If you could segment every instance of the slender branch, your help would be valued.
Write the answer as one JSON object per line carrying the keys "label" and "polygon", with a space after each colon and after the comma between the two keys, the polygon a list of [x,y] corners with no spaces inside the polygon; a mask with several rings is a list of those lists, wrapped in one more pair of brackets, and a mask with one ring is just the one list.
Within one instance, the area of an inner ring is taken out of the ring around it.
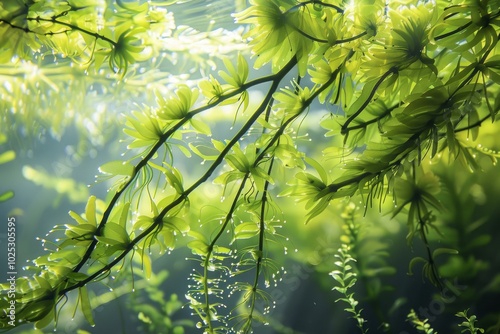
{"label": "slender branch", "polygon": [[[468,27],[474,22],[470,21],[465,24],[447,33],[445,33],[434,38],[436,41],[449,37],[455,34],[468,28]],[[489,18],[490,22],[496,18],[500,16],[500,13],[496,13]],[[452,17],[456,15],[458,13],[454,13],[444,18],[444,20],[445,20]]]}
{"label": "slender branch", "polygon": [[383,82],[383,81],[391,75],[397,74],[399,70],[398,67],[394,66],[395,67],[392,67],[386,72],[381,76],[374,86],[369,95],[363,103],[358,109],[358,110],[351,115],[342,126],[341,129],[341,134],[346,135],[344,134],[348,134],[348,132],[349,124],[368,106],[379,87]]}
{"label": "slender branch", "polygon": [[206,255],[205,254],[204,267],[203,285],[205,300],[205,313],[206,321],[210,334],[213,330],[212,319],[211,315],[209,297],[208,276],[210,259],[213,253],[214,246],[226,229],[233,216],[233,214],[237,207],[238,200],[245,186],[250,174],[248,171],[244,176],[232,203],[230,209],[226,215],[224,222],[219,230],[218,234],[214,238],[208,247],[208,251]]}
{"label": "slender branch", "polygon": [[0,19],[0,24],[3,23],[7,24],[8,25],[12,28],[21,30],[27,33],[31,33],[29,32],[35,33],[31,31],[30,31],[28,27],[23,27],[15,25],[10,22],[3,19]]}
{"label": "slender branch", "polygon": [[[115,46],[118,44],[115,41],[103,35],[82,28],[76,25],[57,20],[56,18],[52,18],[48,19],[37,16],[38,17],[32,18],[26,18],[26,21],[33,22],[48,22],[61,25],[69,28],[72,30],[68,30],[60,33],[70,32],[68,31],[76,30],[86,34],[87,35],[95,37],[96,39],[100,39],[105,41]],[[4,19],[0,19],[0,23],[4,23],[8,25],[12,28],[21,30],[27,33],[32,33],[36,35],[53,35],[58,33],[51,32],[45,33],[38,32],[27,27],[18,26]]]}
{"label": "slender branch", "polygon": [[472,124],[469,125],[461,128],[455,129],[454,132],[456,133],[469,130],[482,125],[485,121],[491,118],[491,114],[488,114],[481,119]]}
{"label": "slender branch", "polygon": [[346,131],[349,132],[353,130],[362,129],[360,128],[365,128],[369,125],[377,122],[389,115],[390,115],[392,111],[401,106],[404,103],[398,103],[398,104],[392,107],[387,109],[380,115],[363,123],[346,128]]}
{"label": "slender branch", "polygon": [[455,34],[469,27],[472,23],[470,20],[469,22],[455,29],[454,30],[435,37],[434,40],[438,41],[439,40],[446,38]]}
{"label": "slender branch", "polygon": [[443,289],[443,285],[440,278],[438,270],[436,266],[433,254],[429,243],[426,235],[425,226],[426,222],[422,216],[420,206],[417,201],[417,210],[419,229],[420,234],[426,248],[427,255],[429,264],[431,268],[431,274],[432,276],[431,282],[435,282],[435,286],[436,284],[442,292]]}
{"label": "slender branch", "polygon": [[[76,30],[86,34],[87,35],[94,37],[97,39],[100,39],[109,43],[115,47],[117,46],[117,42],[103,35],[87,30],[75,25],[61,21],[58,20],[54,18],[47,19],[38,16],[34,18],[29,18],[25,19],[28,21],[45,22],[49,22],[54,24],[58,24],[73,29],[71,30]],[[31,31],[33,33],[38,34],[40,34],[34,31]]]}
{"label": "slender branch", "polygon": [[[331,43],[327,40],[318,38],[310,35],[301,29],[297,27],[292,25],[293,28],[302,35],[314,41],[321,43]],[[367,34],[367,31],[363,31],[363,32],[357,35],[344,39],[337,40],[332,43],[332,46],[353,41],[357,39],[362,37]]]}
{"label": "slender branch", "polygon": [[308,1],[300,2],[289,9],[283,14],[285,14],[298,8],[305,6],[309,4],[318,5],[320,5],[324,7],[336,9],[337,13],[342,14],[344,13],[344,10],[338,6],[320,1],[314,0],[310,0]]}
{"label": "slender branch", "polygon": [[302,35],[314,41],[321,43],[329,43],[329,41],[327,40],[318,38],[310,35],[298,27],[292,25],[293,28]]}
{"label": "slender branch", "polygon": [[[265,214],[266,204],[268,200],[268,188],[270,183],[266,179],[263,192],[261,199],[261,207],[259,225],[259,233],[258,254],[257,258],[255,275],[252,290],[252,299],[250,308],[249,313],[250,315],[249,320],[249,324],[245,331],[246,334],[251,328],[251,322],[253,318],[253,312],[254,312],[257,295],[256,290],[257,292],[258,283],[262,267],[262,263],[264,256],[264,247],[265,225]],[[273,154],[267,173],[269,175],[271,174],[274,163],[275,158]]]}
{"label": "slender branch", "polygon": [[363,31],[357,35],[350,37],[351,38],[342,39],[335,41],[335,44],[340,44],[350,42],[355,40],[364,36],[368,33],[367,31]]}

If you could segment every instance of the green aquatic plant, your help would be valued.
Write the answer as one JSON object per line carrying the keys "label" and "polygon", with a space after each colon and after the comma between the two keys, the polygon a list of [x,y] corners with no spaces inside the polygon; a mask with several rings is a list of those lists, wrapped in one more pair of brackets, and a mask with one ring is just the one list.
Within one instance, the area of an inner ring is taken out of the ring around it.
{"label": "green aquatic plant", "polygon": [[[112,181],[106,199],[90,195],[82,213],[70,210],[71,221],[56,224],[44,241],[47,251],[25,268],[31,275],[17,277],[14,295],[7,283],[1,285],[0,305],[3,310],[14,300],[16,307],[15,321],[1,313],[2,329],[33,322],[38,329],[60,321],[59,312],[70,296],[77,295],[76,305],[90,324],[94,324],[89,288],[95,283],[109,284],[118,272],[129,271],[133,290],[134,279],[154,277],[153,261],[183,245],[191,251],[190,261],[197,265],[188,280],[186,298],[198,329],[205,333],[252,332],[259,323],[267,324],[275,301],[268,291],[287,272],[275,251],[289,248],[285,222],[299,224],[322,220],[334,225],[332,207],[346,198],[361,203],[367,216],[374,208],[406,221],[409,246],[416,235],[425,246],[425,255],[410,260],[410,274],[415,264],[423,262],[423,277],[443,289],[438,255],[453,256],[462,249],[436,247],[431,240],[448,238],[442,231],[442,182],[433,165],[453,166],[457,161],[476,174],[496,163],[498,143],[490,139],[498,129],[500,73],[500,12],[497,0],[471,1],[331,1],[253,0],[233,17],[245,29],[214,29],[203,33],[178,24],[168,9],[178,1],[38,1],[18,0],[0,5],[0,75],[7,78],[2,88],[2,130],[11,124],[13,138],[20,138],[23,129],[48,129],[59,139],[73,117],[95,145],[106,143],[108,116],[123,130],[123,156],[99,166],[100,180]],[[336,256],[340,260],[333,275],[361,332],[368,328],[350,289],[357,280],[351,265],[356,257],[357,231],[351,230]],[[118,102],[132,96],[136,103],[121,104],[122,119],[101,109],[87,117],[73,108],[86,97],[83,93],[71,104],[63,99],[75,93],[63,81]],[[141,321],[146,325],[161,317],[137,306]],[[409,320],[429,333],[433,330],[413,312]],[[295,201],[304,203],[305,211],[293,216]],[[180,67],[179,73],[166,72],[166,62]],[[68,111],[55,112],[48,126],[43,121],[53,109]],[[383,260],[378,262],[384,271],[394,272]],[[177,308],[178,303],[173,300],[163,307]],[[35,96],[20,104],[18,97]],[[223,54],[229,56],[221,62],[214,60]],[[485,168],[482,157],[493,161]],[[358,272],[366,277],[369,271],[362,268]],[[80,159],[86,150],[82,143]],[[492,145],[487,150],[481,141]]]}
{"label": "green aquatic plant", "polygon": [[348,304],[350,306],[344,310],[350,314],[356,322],[357,327],[360,329],[361,333],[366,333],[365,324],[366,320],[361,315],[362,310],[357,307],[359,303],[354,297],[354,293],[350,292],[357,280],[356,276],[357,276],[349,262],[355,262],[355,260],[349,253],[350,250],[348,245],[342,244],[342,248],[339,248],[338,252],[335,256],[339,260],[335,263],[339,268],[339,270],[333,270],[330,274],[338,283],[340,285],[333,288],[344,296],[340,298],[336,301],[342,301]]}
{"label": "green aquatic plant", "polygon": [[457,317],[465,319],[461,324],[459,324],[460,327],[464,327],[466,328],[461,331],[461,333],[465,333],[468,332],[472,334],[483,333],[485,332],[484,329],[476,327],[475,324],[477,316],[473,315],[469,316],[467,315],[468,309],[462,312],[458,312],[456,315]]}
{"label": "green aquatic plant", "polygon": [[[468,310],[464,310],[466,311],[456,313],[457,317],[466,319],[462,323],[458,324],[458,327],[467,327],[460,332],[462,333],[468,332],[471,333],[485,333],[484,329],[475,327],[476,317],[475,315],[467,316]],[[415,328],[421,332],[428,334],[437,334],[437,332],[432,328],[427,319],[420,320],[417,315],[413,308],[408,315],[407,318]]]}
{"label": "green aquatic plant", "polygon": [[428,322],[428,319],[420,320],[419,318],[413,309],[412,309],[408,315],[406,320],[410,321],[413,326],[419,331],[426,334],[435,334],[437,333],[431,326]]}

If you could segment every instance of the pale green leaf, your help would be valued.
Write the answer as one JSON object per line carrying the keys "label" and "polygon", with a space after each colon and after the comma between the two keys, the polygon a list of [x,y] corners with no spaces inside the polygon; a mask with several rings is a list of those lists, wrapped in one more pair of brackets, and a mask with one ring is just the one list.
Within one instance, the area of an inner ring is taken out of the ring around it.
{"label": "pale green leaf", "polygon": [[259,226],[255,223],[251,222],[246,222],[237,225],[234,230],[234,235],[233,242],[234,240],[243,239],[248,239],[258,234],[260,230]]}
{"label": "pale green leaf", "polygon": [[92,309],[89,298],[87,288],[88,287],[84,286],[79,288],[79,292],[80,304],[83,315],[84,314],[85,318],[91,326],[95,326],[95,324],[92,313]]}
{"label": "pale green leaf", "polygon": [[113,246],[119,246],[126,247],[130,243],[130,239],[128,234],[124,227],[120,225],[113,223],[109,222],[104,226],[104,231],[102,236],[96,236],[97,240],[105,244]]}
{"label": "pale green leaf", "polygon": [[90,196],[87,203],[85,211],[85,215],[87,220],[89,224],[97,226],[96,215],[96,197],[94,196]]}
{"label": "pale green leaf", "polygon": [[0,202],[3,202],[8,200],[13,197],[14,197],[14,192],[10,190],[5,192],[1,194],[0,195]]}
{"label": "pale green leaf", "polygon": [[134,172],[134,166],[127,162],[120,161],[116,160],[118,161],[113,161],[106,163],[98,168],[101,173],[113,175],[119,175],[132,176]]}
{"label": "pale green leaf", "polygon": [[4,164],[15,159],[16,155],[14,151],[13,150],[9,150],[9,151],[4,152],[0,154],[0,164]]}
{"label": "pale green leaf", "polygon": [[192,240],[194,241],[190,241],[187,245],[189,249],[190,248],[193,254],[203,256],[207,254],[208,252],[208,245],[204,242],[201,240]]}

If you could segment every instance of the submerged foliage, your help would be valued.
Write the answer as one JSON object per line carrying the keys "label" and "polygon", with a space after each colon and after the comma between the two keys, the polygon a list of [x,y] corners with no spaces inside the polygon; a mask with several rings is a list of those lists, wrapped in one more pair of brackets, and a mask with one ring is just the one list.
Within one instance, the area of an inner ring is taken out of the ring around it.
{"label": "submerged foliage", "polygon": [[[88,286],[95,282],[105,283],[119,271],[129,270],[132,277],[142,270],[146,279],[154,276],[152,265],[158,254],[169,253],[180,243],[192,251],[192,261],[197,264],[189,278],[187,300],[194,317],[198,317],[196,327],[206,333],[251,332],[257,323],[269,324],[273,301],[267,290],[287,271],[273,256],[273,249],[288,242],[281,230],[287,219],[302,223],[333,216],[332,204],[349,199],[368,210],[372,207],[406,220],[408,244],[419,238],[425,250],[410,261],[410,275],[417,263],[423,263],[423,276],[442,290],[446,285],[435,258],[458,253],[455,248],[434,248],[430,240],[440,234],[442,180],[432,164],[451,165],[458,161],[471,171],[481,172],[480,157],[488,157],[495,164],[499,153],[478,144],[487,134],[499,131],[496,119],[500,106],[500,9],[499,1],[331,1],[251,0],[249,7],[234,15],[236,22],[245,26],[246,49],[233,38],[237,31],[196,32],[176,25],[168,9],[171,2],[37,1],[19,0],[0,5],[0,75],[8,79],[1,89],[3,124],[30,125],[32,107],[16,103],[16,96],[34,93],[33,87],[45,85],[48,93],[39,95],[37,110],[50,108],[53,95],[61,91],[61,80],[87,87],[98,82],[104,94],[116,90],[119,99],[139,88],[146,96],[153,91],[157,104],[126,105],[123,127],[127,142],[125,157],[100,166],[101,178],[114,180],[108,199],[88,198],[84,213],[70,212],[72,221],[55,226],[45,241],[48,252],[33,261],[32,276],[19,277],[16,282],[16,325],[32,321],[40,329],[55,321],[69,294],[78,294],[77,306],[90,324],[94,323]],[[355,260],[356,234],[349,232],[338,255],[340,271],[331,272],[362,331],[367,327],[350,290],[356,280],[349,262]],[[168,76],[161,65],[164,57],[172,60],[184,54],[208,75],[202,80],[188,80],[184,75]],[[198,38],[218,46],[197,55],[177,49],[184,40],[196,42]],[[287,208],[294,201],[305,203],[306,217],[290,217]],[[137,307],[145,325],[159,314]],[[3,283],[0,304],[3,310],[9,304],[8,285]],[[409,318],[429,333],[430,327],[415,315]],[[56,135],[66,119],[50,120]],[[323,133],[327,138],[312,138],[309,145],[307,131]],[[232,54],[220,64],[204,58]],[[1,315],[2,328],[9,328],[9,317]],[[236,307],[226,309],[228,295]],[[381,261],[386,274],[394,271]],[[271,74],[259,74],[269,65]],[[78,117],[72,106],[64,109]],[[143,62],[151,69],[141,72]],[[98,114],[92,123],[101,124]],[[209,68],[223,66],[217,73]],[[254,70],[250,70],[249,51]],[[465,317],[474,327],[474,319]]]}

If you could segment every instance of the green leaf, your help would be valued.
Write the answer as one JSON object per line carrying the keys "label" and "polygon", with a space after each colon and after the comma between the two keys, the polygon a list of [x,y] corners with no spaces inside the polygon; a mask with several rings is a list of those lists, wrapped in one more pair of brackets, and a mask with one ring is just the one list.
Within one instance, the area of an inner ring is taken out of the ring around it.
{"label": "green leaf", "polygon": [[190,227],[188,222],[186,220],[176,217],[164,217],[162,221],[163,221],[163,226],[169,228],[182,234],[184,234],[190,231]]}
{"label": "green leaf", "polygon": [[211,139],[212,144],[213,144],[215,149],[216,149],[220,152],[222,152],[225,148],[226,146],[227,145],[222,142],[214,139]]}
{"label": "green leaf", "polygon": [[[479,115],[477,109],[473,106],[469,112],[468,119],[468,124],[471,128],[470,129],[471,138],[474,142],[478,137],[479,133],[479,126],[472,126],[479,123]],[[493,114],[495,112],[490,111],[490,114]],[[487,105],[489,106],[489,102]]]}
{"label": "green leaf", "polygon": [[85,215],[87,220],[89,224],[96,226],[97,226],[96,213],[96,197],[94,196],[90,196],[87,203],[85,211]]}
{"label": "green leaf", "polygon": [[79,263],[81,261],[82,257],[73,249],[66,249],[64,250],[60,250],[56,252],[49,254],[48,258],[50,261],[59,262],[61,265],[60,261],[66,261],[70,264],[75,265]]}
{"label": "green leaf", "polygon": [[92,239],[94,235],[97,228],[96,226],[91,224],[85,223],[81,223],[77,225],[73,225],[67,224],[65,226],[66,228],[65,235],[73,239],[80,240],[87,240]]}
{"label": "green leaf", "polygon": [[256,223],[252,222],[244,222],[246,223],[241,223],[236,226],[234,230],[234,234],[233,241],[243,239],[248,239],[258,234],[260,230],[259,226]]}
{"label": "green leaf", "polygon": [[[87,224],[87,221],[78,214],[77,213],[73,211],[69,211],[69,215],[79,224]],[[91,226],[96,226],[95,224]]]}
{"label": "green leaf", "polygon": [[421,257],[413,257],[409,264],[409,270],[408,275],[413,275],[413,267],[418,263],[427,263],[427,260]]}
{"label": "green leaf", "polygon": [[[182,194],[184,191],[183,185],[182,174],[174,167],[170,167],[170,170],[169,168],[165,168],[164,173],[170,185],[175,189],[178,194]],[[168,164],[167,167],[169,167]]]}
{"label": "green leaf", "polygon": [[188,113],[192,107],[195,103],[199,95],[199,89],[190,89],[186,84],[181,84],[175,92],[166,98],[160,95],[160,93],[156,91],[157,102],[159,106],[159,110],[157,112],[158,117],[165,120],[176,120],[183,119]]}
{"label": "green leaf", "polygon": [[245,156],[231,154],[226,156],[226,159],[231,167],[238,170],[239,171],[245,173],[249,171],[249,163]]}
{"label": "green leaf", "polygon": [[248,77],[248,65],[244,57],[243,57],[241,53],[238,55],[237,66],[236,70],[229,58],[224,58],[223,61],[226,68],[227,72],[223,71],[219,71],[219,76],[229,84],[235,88],[239,88],[245,83]]}
{"label": "green leaf", "polygon": [[149,280],[151,278],[152,274],[152,262],[150,256],[146,253],[144,251],[141,257],[142,263],[142,268],[144,272],[145,278]]}
{"label": "green leaf", "polygon": [[0,164],[4,164],[15,159],[16,156],[15,151],[11,150],[4,152],[0,154]]}
{"label": "green leaf", "polygon": [[88,291],[86,286],[84,286],[79,288],[79,292],[80,304],[82,312],[84,315],[86,319],[91,326],[95,326],[95,324],[92,313],[92,306],[91,308],[90,300],[88,295]]}
{"label": "green leaf", "polygon": [[52,289],[52,287],[50,283],[43,277],[39,276],[35,276],[35,279],[39,285],[41,289],[48,291],[51,291]]}
{"label": "green leaf", "polygon": [[113,161],[106,163],[103,165],[99,167],[99,171],[104,174],[132,176],[135,168],[128,162],[119,161],[117,160],[118,161]]}
{"label": "green leaf", "polygon": [[192,240],[194,241],[190,241],[187,245],[187,247],[191,249],[192,253],[196,255],[205,256],[208,252],[208,246],[204,241],[200,240]]}
{"label": "green leaf", "polygon": [[434,258],[442,254],[446,254],[457,255],[459,252],[457,250],[448,248],[438,248],[434,250],[432,254],[433,254],[433,258]]}
{"label": "green leaf", "polygon": [[36,322],[34,327],[37,329],[42,329],[46,327],[52,323],[53,320],[54,322],[55,317],[53,309],[53,303],[51,302],[47,302],[46,306],[46,309],[50,310],[44,317],[37,321]]}
{"label": "green leaf", "polygon": [[10,190],[5,192],[1,194],[0,195],[0,202],[3,202],[8,200],[13,197],[14,197],[14,192]]}
{"label": "green leaf", "polygon": [[322,213],[328,206],[329,204],[329,200],[326,198],[324,197],[319,200],[320,201],[314,202],[317,204],[308,212],[307,217],[308,215],[306,222],[307,223],[315,217]]}
{"label": "green leaf", "polygon": [[105,244],[112,246],[117,246],[126,247],[130,243],[130,239],[128,234],[124,227],[120,225],[113,223],[109,222],[104,226],[104,231],[102,236],[96,236],[95,238],[99,241]]}
{"label": "green leaf", "polygon": [[192,118],[189,121],[193,128],[199,133],[209,136],[211,135],[211,131],[210,126],[206,123],[202,121]]}
{"label": "green leaf", "polygon": [[118,224],[124,228],[126,228],[126,226],[129,210],[130,206],[130,202],[125,202],[127,203],[123,204],[119,220],[118,219]]}
{"label": "green leaf", "polygon": [[259,191],[264,191],[264,186],[265,182],[267,182],[271,184],[274,184],[274,182],[270,175],[265,172],[262,168],[258,167],[251,167],[250,170],[252,176],[255,182],[256,186]]}
{"label": "green leaf", "polygon": [[[178,194],[182,194],[184,190],[183,187],[183,180],[182,175],[177,169],[177,168],[170,166],[168,163],[164,162],[165,168],[164,166],[160,166],[150,161],[147,163],[152,167],[162,172],[165,176],[168,182],[172,188],[174,188]],[[160,207],[162,206],[159,203]]]}
{"label": "green leaf", "polygon": [[453,158],[457,158],[459,151],[457,147],[457,145],[455,135],[453,124],[449,121],[446,125],[446,126],[447,133],[446,131],[447,138],[447,142],[449,150],[450,153]]}
{"label": "green leaf", "polygon": [[84,280],[88,278],[89,277],[87,274],[76,272],[71,271],[66,274],[67,277],[76,282],[79,282]]}
{"label": "green leaf", "polygon": [[328,183],[328,177],[326,172],[322,165],[315,160],[309,157],[305,157],[304,159],[306,163],[312,166],[318,173],[323,183],[326,184]]}
{"label": "green leaf", "polygon": [[189,236],[201,241],[202,241],[206,244],[208,244],[208,240],[206,236],[204,234],[194,230],[190,230],[188,233]]}
{"label": "green leaf", "polygon": [[160,253],[162,253],[166,250],[170,250],[174,249],[175,245],[176,238],[172,229],[167,228],[163,228],[158,234],[158,240],[159,240],[161,244],[166,249],[162,249]]}
{"label": "green leaf", "polygon": [[[212,161],[210,160],[215,160],[218,156],[218,154],[215,154],[216,152],[212,147],[202,146],[196,146],[192,143],[188,143],[188,145],[191,151],[198,156],[205,160]],[[205,153],[201,150],[201,149],[205,149],[209,152]],[[210,154],[210,153],[214,153],[214,154]]]}

